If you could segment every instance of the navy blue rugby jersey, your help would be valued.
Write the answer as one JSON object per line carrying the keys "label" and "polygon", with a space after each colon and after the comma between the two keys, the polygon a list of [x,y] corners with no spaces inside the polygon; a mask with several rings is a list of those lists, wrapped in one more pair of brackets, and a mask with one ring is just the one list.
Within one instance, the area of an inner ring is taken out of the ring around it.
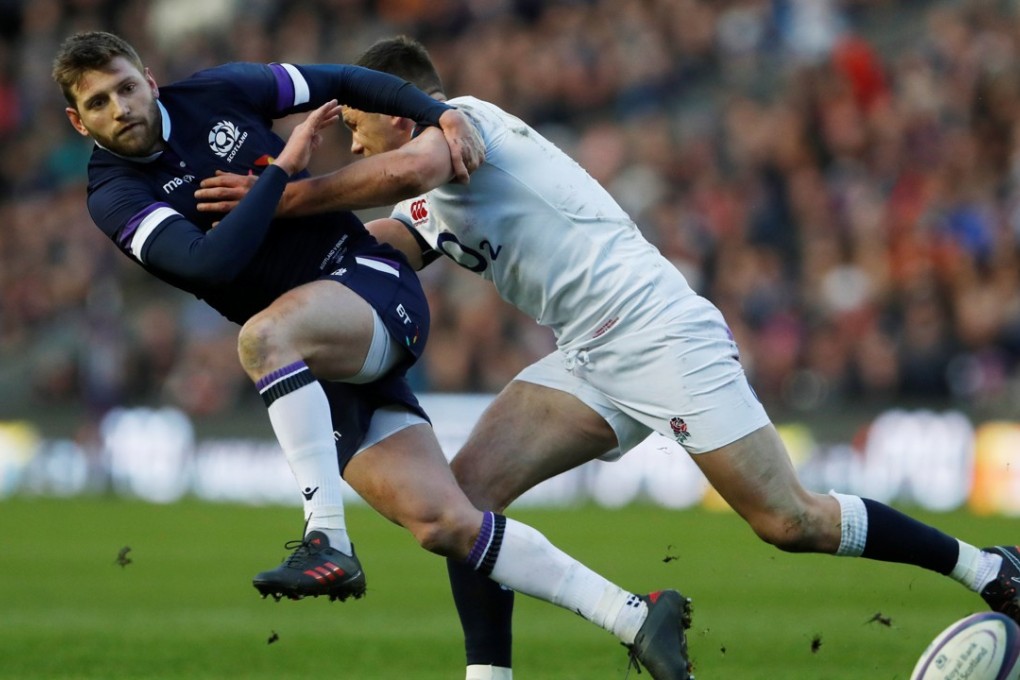
{"label": "navy blue rugby jersey", "polygon": [[[272,219],[288,176],[270,163],[285,143],[272,129],[273,119],[314,108],[333,98],[358,109],[406,117],[433,125],[448,107],[395,77],[354,66],[233,63],[206,70],[159,90],[158,102],[165,150],[146,159],[122,157],[96,145],[89,164],[88,207],[95,224],[127,255],[160,279],[199,297],[233,322],[242,323],[293,287],[317,279],[344,254],[369,249],[399,258],[397,251],[376,243],[353,212],[336,212],[291,219]],[[260,179],[238,207],[226,216],[198,212],[194,192],[202,179],[214,175],[216,170],[260,175]]]}

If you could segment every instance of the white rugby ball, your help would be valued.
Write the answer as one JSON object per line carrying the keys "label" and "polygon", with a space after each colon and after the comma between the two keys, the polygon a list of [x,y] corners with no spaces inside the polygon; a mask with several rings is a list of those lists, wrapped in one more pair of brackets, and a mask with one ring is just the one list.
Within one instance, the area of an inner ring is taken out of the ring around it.
{"label": "white rugby ball", "polygon": [[1007,616],[994,612],[984,612],[968,616],[955,622],[938,634],[928,646],[918,661],[911,676],[911,680],[1020,680],[1020,626]]}

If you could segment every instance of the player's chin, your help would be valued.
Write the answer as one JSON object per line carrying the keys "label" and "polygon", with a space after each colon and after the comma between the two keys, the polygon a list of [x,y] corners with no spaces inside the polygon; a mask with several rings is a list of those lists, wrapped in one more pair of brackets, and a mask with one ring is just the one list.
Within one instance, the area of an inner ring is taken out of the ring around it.
{"label": "player's chin", "polygon": [[120,155],[131,157],[138,156],[147,156],[151,154],[155,145],[154,140],[151,135],[145,134],[138,130],[132,128],[117,136],[107,145],[103,145],[110,150]]}

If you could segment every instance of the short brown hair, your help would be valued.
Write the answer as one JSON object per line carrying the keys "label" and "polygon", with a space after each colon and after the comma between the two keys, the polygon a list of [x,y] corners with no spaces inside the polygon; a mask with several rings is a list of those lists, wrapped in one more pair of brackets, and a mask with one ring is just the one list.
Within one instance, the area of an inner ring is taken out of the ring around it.
{"label": "short brown hair", "polygon": [[142,62],[137,52],[128,42],[113,34],[100,31],[78,32],[63,41],[53,63],[52,76],[70,105],[76,106],[74,90],[86,72],[94,70],[103,70],[115,57],[124,57],[141,71],[145,71]]}
{"label": "short brown hair", "polygon": [[380,40],[367,49],[356,61],[356,65],[391,74],[408,81],[423,91],[430,95],[443,93],[443,85],[427,51],[422,44],[404,34],[396,37]]}

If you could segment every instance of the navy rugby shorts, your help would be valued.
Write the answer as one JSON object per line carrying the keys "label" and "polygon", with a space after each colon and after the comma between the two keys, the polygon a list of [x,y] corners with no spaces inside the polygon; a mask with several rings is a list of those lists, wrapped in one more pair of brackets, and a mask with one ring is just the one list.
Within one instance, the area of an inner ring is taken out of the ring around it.
{"label": "navy rugby shorts", "polygon": [[320,278],[335,280],[354,291],[376,310],[389,333],[408,351],[407,360],[398,365],[382,379],[363,384],[354,384],[320,381],[330,403],[337,451],[341,474],[352,457],[359,451],[377,409],[387,406],[400,406],[428,421],[428,417],[410,388],[405,376],[407,370],[421,356],[427,341],[430,324],[428,304],[417,274],[402,257],[386,247],[378,247],[344,254],[338,263],[331,265],[333,270]]}

